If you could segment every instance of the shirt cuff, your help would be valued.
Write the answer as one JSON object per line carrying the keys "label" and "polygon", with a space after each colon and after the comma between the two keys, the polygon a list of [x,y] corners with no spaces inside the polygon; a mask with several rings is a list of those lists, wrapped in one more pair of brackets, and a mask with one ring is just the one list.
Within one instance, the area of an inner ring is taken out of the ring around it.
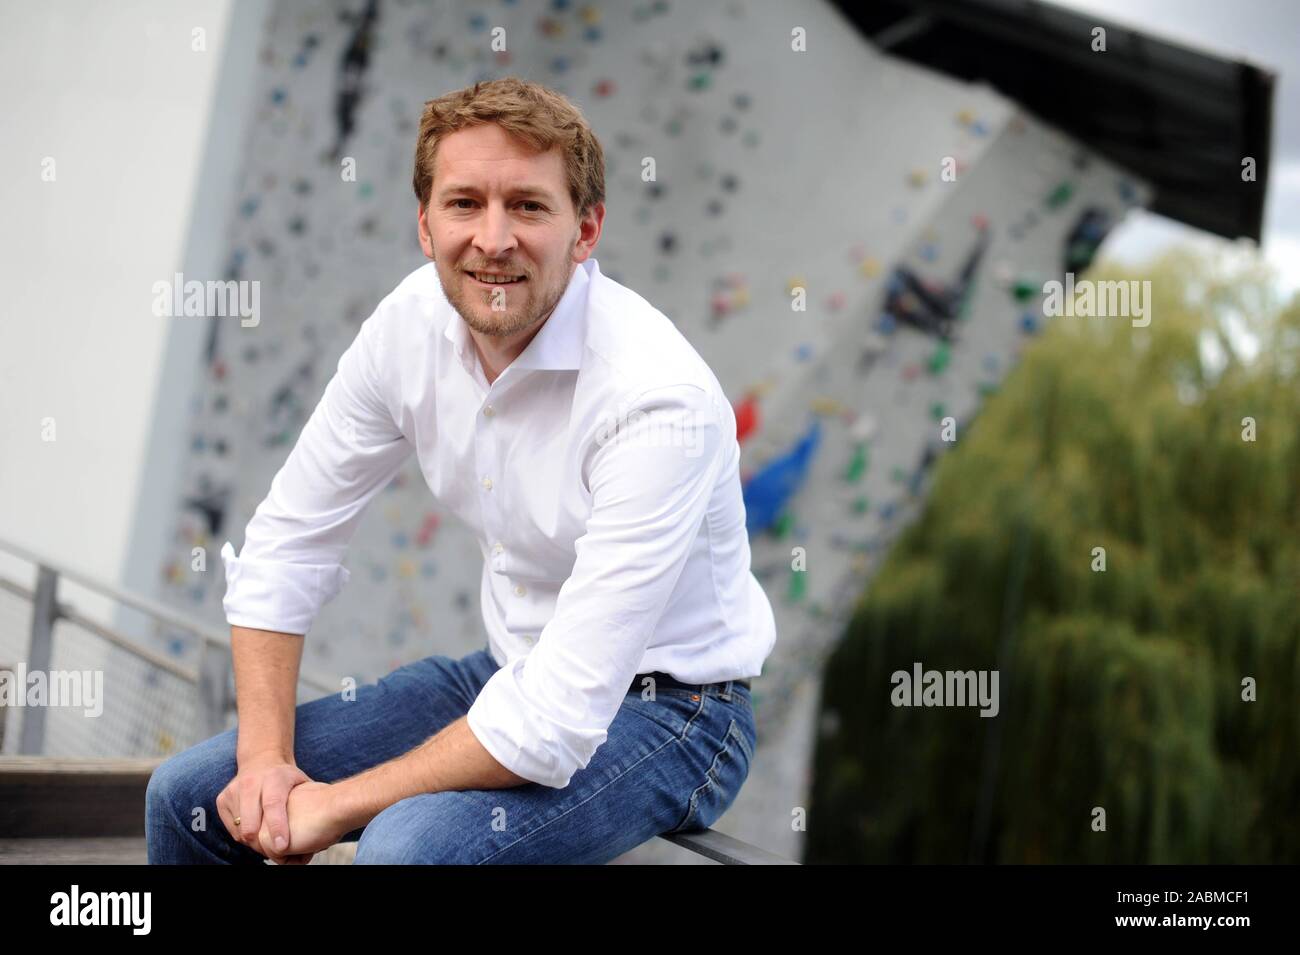
{"label": "shirt cuff", "polygon": [[295,634],[307,634],[320,609],[341,591],[350,578],[350,572],[340,564],[311,565],[236,556],[233,545],[227,540],[220,553],[224,564],[227,587],[222,607],[230,625]]}
{"label": "shirt cuff", "polygon": [[504,767],[519,776],[536,783],[558,789],[566,787],[575,773],[585,767],[595,752],[607,739],[607,731],[576,728],[560,724],[539,710],[524,694],[519,682],[527,657],[521,657],[501,668],[487,681],[467,713],[467,723],[482,746]]}

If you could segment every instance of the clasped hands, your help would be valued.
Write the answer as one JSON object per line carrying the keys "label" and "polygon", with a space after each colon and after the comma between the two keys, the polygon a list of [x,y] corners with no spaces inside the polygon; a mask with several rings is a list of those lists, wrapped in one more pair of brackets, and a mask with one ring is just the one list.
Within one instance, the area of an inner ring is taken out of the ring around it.
{"label": "clasped hands", "polygon": [[277,759],[241,765],[238,774],[217,797],[216,804],[219,816],[232,838],[278,864],[307,864],[315,854],[340,841],[351,829],[342,813],[337,788],[331,784],[313,781],[298,766]]}

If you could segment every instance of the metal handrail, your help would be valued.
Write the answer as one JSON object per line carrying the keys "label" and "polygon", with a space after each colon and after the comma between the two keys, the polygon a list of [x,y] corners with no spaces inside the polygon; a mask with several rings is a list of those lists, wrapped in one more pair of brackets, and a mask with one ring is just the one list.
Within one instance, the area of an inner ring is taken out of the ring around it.
{"label": "metal handrail", "polygon": [[[174,610],[162,604],[95,579],[89,575],[0,537],[0,549],[40,567],[48,568],[59,577],[68,579],[87,589],[111,598],[119,603],[137,610],[159,622],[198,635],[208,642],[230,649],[230,634],[224,630]],[[335,689],[333,683],[317,675],[302,672],[300,681],[327,692]],[[132,652],[143,653],[149,652],[123,635],[116,634],[110,639]]]}
{"label": "metal handrail", "polygon": [[795,861],[782,857],[715,830],[707,829],[697,832],[665,833],[661,838],[722,864],[740,865],[800,865]]}
{"label": "metal handrail", "polygon": [[[222,630],[157,603],[115,587],[0,537],[0,549],[36,566],[38,579],[36,590],[0,577],[0,589],[31,602],[33,609],[29,661],[38,669],[47,669],[52,650],[53,626],[60,618],[96,634],[109,643],[186,682],[198,685],[206,735],[215,735],[224,729],[225,715],[235,704],[226,688],[231,666],[230,636]],[[66,578],[91,591],[138,610],[150,618],[199,636],[203,641],[199,668],[187,667],[136,643],[130,638],[76,611],[72,606],[56,599],[59,579]],[[799,864],[709,828],[696,832],[664,833],[661,838],[723,864]],[[19,753],[36,756],[44,745],[44,709],[30,709],[23,719]],[[322,677],[300,671],[298,681],[326,693],[336,688]]]}
{"label": "metal handrail", "polygon": [[[197,683],[199,678],[198,669],[186,667],[156,652],[133,643],[130,639],[75,611],[69,604],[58,603],[56,616],[60,619],[65,619],[97,634],[108,642],[133,654],[154,666],[190,683]],[[35,604],[36,592],[19,584],[4,578],[0,578],[0,589]]]}
{"label": "metal handrail", "polygon": [[[201,724],[206,737],[223,731],[227,714],[235,708],[235,700],[229,686],[232,666],[230,633],[158,603],[99,580],[86,573],[1,537],[0,550],[36,566],[37,582],[35,590],[0,577],[0,589],[30,602],[33,610],[27,663],[34,669],[47,670],[52,654],[54,625],[61,619],[76,625],[154,667],[198,688]],[[94,620],[57,598],[58,584],[65,578],[92,592],[139,611],[152,620],[192,634],[201,639],[199,667],[187,667],[169,659],[112,628]],[[34,708],[26,712],[21,725],[19,753],[37,755],[44,749],[45,709]],[[300,668],[298,682],[321,693],[334,692],[337,685],[317,674]]]}

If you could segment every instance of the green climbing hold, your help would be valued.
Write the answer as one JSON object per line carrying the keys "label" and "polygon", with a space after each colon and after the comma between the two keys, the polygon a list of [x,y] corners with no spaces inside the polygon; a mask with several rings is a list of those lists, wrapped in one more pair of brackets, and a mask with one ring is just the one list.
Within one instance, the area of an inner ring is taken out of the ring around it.
{"label": "green climbing hold", "polygon": [[864,496],[858,496],[853,503],[853,508],[855,513],[862,514],[866,513],[869,509],[869,499]]}
{"label": "green climbing hold", "polygon": [[859,442],[855,448],[854,454],[845,476],[846,482],[855,483],[861,479],[868,467],[868,454],[866,442]]}
{"label": "green climbing hold", "polygon": [[1011,288],[1012,294],[1017,302],[1025,302],[1041,292],[1042,284],[1028,278],[1016,279]]}
{"label": "green climbing hold", "polygon": [[787,511],[781,515],[773,526],[773,533],[775,537],[779,539],[784,537],[790,530],[793,523],[793,515]]}
{"label": "green climbing hold", "polygon": [[942,403],[936,402],[931,407],[931,415],[936,421],[941,419],[946,415],[945,407]]}
{"label": "green climbing hold", "polygon": [[1049,208],[1055,209],[1059,208],[1067,203],[1071,197],[1073,192],[1073,184],[1067,180],[1058,184],[1048,196],[1046,202]]}
{"label": "green climbing hold", "polygon": [[788,592],[787,596],[790,601],[795,602],[802,600],[806,593],[806,571],[792,570],[790,580]]}
{"label": "green climbing hold", "polygon": [[928,362],[928,367],[931,374],[938,375],[945,369],[949,362],[951,357],[951,353],[950,346],[945,342],[940,342]]}

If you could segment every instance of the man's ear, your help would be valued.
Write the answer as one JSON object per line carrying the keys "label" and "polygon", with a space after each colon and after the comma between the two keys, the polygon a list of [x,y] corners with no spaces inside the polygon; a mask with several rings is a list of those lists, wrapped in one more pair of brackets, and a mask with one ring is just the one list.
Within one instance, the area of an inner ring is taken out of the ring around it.
{"label": "man's ear", "polygon": [[417,230],[421,248],[426,257],[433,261],[434,257],[434,250],[427,218],[427,204],[422,204],[418,207],[417,220]]}
{"label": "man's ear", "polygon": [[606,210],[603,202],[598,202],[577,224],[577,236],[575,240],[573,261],[581,263],[591,256],[599,240],[603,225]]}

